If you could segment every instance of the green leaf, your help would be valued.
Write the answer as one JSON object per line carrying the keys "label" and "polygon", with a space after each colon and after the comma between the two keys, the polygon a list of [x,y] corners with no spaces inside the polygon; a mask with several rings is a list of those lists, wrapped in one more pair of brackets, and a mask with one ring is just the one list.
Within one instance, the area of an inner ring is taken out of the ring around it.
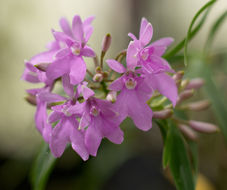
{"label": "green leaf", "polygon": [[[176,46],[163,55],[163,58],[167,59],[167,60],[171,58],[175,55],[184,47],[186,39],[186,36],[184,39],[179,42]],[[188,42],[194,37],[201,28],[203,25],[206,19],[209,12],[208,10],[203,16],[200,21],[194,28],[191,32],[188,38]]]}
{"label": "green leaf", "polygon": [[183,138],[182,137],[176,125],[171,121],[169,121],[169,128],[167,136],[165,150],[163,151],[169,154],[165,156],[168,158],[168,163],[175,182],[176,186],[178,190],[193,190],[195,189],[195,185],[191,167],[190,163],[186,149]]}
{"label": "green leaf", "polygon": [[34,190],[41,190],[45,189],[45,186],[47,182],[49,176],[53,168],[56,161],[56,159],[50,152],[48,144],[44,144],[35,161],[32,168],[31,173],[31,182]]}
{"label": "green leaf", "polygon": [[190,153],[191,159],[192,167],[194,174],[194,180],[196,183],[196,180],[198,172],[198,148],[197,143],[188,140],[187,142],[189,146]]}
{"label": "green leaf", "polygon": [[220,27],[227,17],[227,11],[225,11],[215,22],[212,26],[207,39],[205,46],[205,49],[204,47],[206,54],[210,48],[213,41],[215,35]]}
{"label": "green leaf", "polygon": [[216,0],[212,0],[210,1],[203,6],[195,15],[192,20],[188,30],[184,45],[184,62],[186,66],[187,64],[187,51],[188,41],[189,41],[192,29],[198,17],[213,4],[217,1]]}

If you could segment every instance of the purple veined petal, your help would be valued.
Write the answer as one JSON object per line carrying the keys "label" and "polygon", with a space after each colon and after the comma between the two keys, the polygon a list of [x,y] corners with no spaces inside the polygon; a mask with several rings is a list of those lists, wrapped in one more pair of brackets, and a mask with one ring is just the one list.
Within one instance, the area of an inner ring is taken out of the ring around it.
{"label": "purple veined petal", "polygon": [[96,127],[94,122],[92,122],[85,131],[85,144],[89,152],[92,156],[96,156],[97,152],[101,142],[102,138],[102,136],[100,132]]}
{"label": "purple veined petal", "polygon": [[140,99],[139,98],[137,95],[136,90],[131,90],[123,89],[119,95],[116,103],[119,108],[119,114],[125,117],[128,116],[133,120],[137,128],[141,129],[141,130],[145,131],[149,130],[152,126],[152,111],[147,104]]}
{"label": "purple veined petal", "polygon": [[145,31],[146,26],[149,24],[149,23],[146,18],[143,17],[141,20],[140,29],[139,36],[143,36],[142,35]]}
{"label": "purple veined petal", "polygon": [[38,54],[31,58],[29,62],[33,65],[36,65],[42,63],[52,63],[54,59],[54,55],[56,54],[57,50],[56,48],[55,50],[51,50]]}
{"label": "purple veined petal", "polygon": [[120,129],[119,124],[114,121],[114,119],[107,119],[104,117],[98,117],[93,119],[96,121],[94,121],[96,125],[102,133],[103,136],[107,138],[112,142],[116,144],[120,144],[122,143],[124,138],[123,135],[123,131]]}
{"label": "purple veined petal", "polygon": [[91,123],[91,118],[89,113],[85,111],[86,112],[83,112],[79,125],[79,129],[85,129],[88,125],[89,127],[90,121]]}
{"label": "purple veined petal", "polygon": [[83,24],[80,17],[81,16],[75,15],[73,19],[72,26],[73,35],[77,42],[81,43],[80,44],[84,41],[84,37]]}
{"label": "purple veined petal", "polygon": [[71,52],[70,48],[66,47],[66,48],[61,49],[57,51],[54,57],[56,58],[54,59],[60,59],[70,54]]}
{"label": "purple veined petal", "polygon": [[88,47],[90,46],[85,46],[82,50],[81,55],[87,57],[95,57],[96,55],[92,48]]}
{"label": "purple veined petal", "polygon": [[56,112],[62,112],[62,108],[63,110],[64,105],[55,105],[57,106],[52,106],[51,109]]}
{"label": "purple veined petal", "polygon": [[56,41],[61,42],[65,44],[69,47],[71,47],[74,42],[74,39],[62,32],[52,31],[53,34],[56,40]]}
{"label": "purple veined petal", "polygon": [[131,33],[128,33],[128,35],[132,40],[136,41],[137,39],[135,35]]}
{"label": "purple veined petal", "polygon": [[46,71],[46,76],[51,80],[52,80],[56,79],[60,77],[66,73],[68,73],[70,70],[70,58],[68,57],[66,58],[59,59],[55,61],[51,64],[49,65]]}
{"label": "purple veined petal", "polygon": [[38,98],[42,101],[47,102],[45,103],[50,103],[64,101],[66,100],[66,98],[61,96],[60,95],[47,92],[42,92],[38,94],[37,97]]}
{"label": "purple veined petal", "polygon": [[171,45],[171,44],[174,40],[174,39],[170,37],[165,37],[167,38],[162,38],[152,43],[151,46],[159,46],[166,47],[170,45]]}
{"label": "purple veined petal", "polygon": [[77,58],[75,55],[74,58],[70,60],[70,74],[69,72],[70,80],[71,84],[76,85],[83,81],[85,77],[86,73],[86,65],[83,59],[81,58]]}
{"label": "purple veined petal", "polygon": [[69,125],[68,127],[72,128],[71,129],[70,139],[72,146],[73,149],[78,153],[81,158],[85,161],[89,158],[89,153],[86,147],[84,140],[84,134],[83,132],[78,130],[78,121],[72,117],[70,118],[69,118],[65,125]]}
{"label": "purple veined petal", "polygon": [[124,66],[120,63],[117,61],[113,59],[108,59],[110,60],[106,60],[107,63],[110,68],[116,72],[121,73],[127,72],[126,71],[126,70]]}
{"label": "purple veined petal", "polygon": [[51,125],[47,123],[43,129],[42,134],[43,137],[46,143],[49,143],[51,138],[52,130],[52,126]]}
{"label": "purple veined petal", "polygon": [[95,95],[94,91],[87,87],[88,86],[82,85],[81,86],[81,92],[85,100],[86,100],[91,97]]}
{"label": "purple veined petal", "polygon": [[70,78],[68,74],[64,74],[62,77],[62,82],[64,90],[69,97],[73,98],[74,94],[74,87],[70,82]]}
{"label": "purple veined petal", "polygon": [[26,81],[28,82],[35,83],[39,83],[42,81],[40,81],[38,76],[37,73],[30,72],[26,69],[23,74],[21,78]]}
{"label": "purple veined petal", "polygon": [[38,88],[34,89],[27,89],[26,91],[28,94],[35,95],[39,93],[42,89]]}
{"label": "purple veined petal", "polygon": [[41,100],[37,100],[37,107],[35,115],[35,120],[36,126],[38,130],[40,133],[41,135],[43,131],[43,129],[47,123],[47,114],[46,110],[47,104],[44,102],[39,101]]}
{"label": "purple veined petal", "polygon": [[125,76],[120,77],[114,81],[109,85],[108,89],[115,91],[120,91],[124,86],[123,78]]}
{"label": "purple veined petal", "polygon": [[134,70],[137,65],[138,59],[137,60],[138,48],[138,43],[134,42],[130,42],[127,50],[126,60],[127,64],[127,69],[130,70]]}
{"label": "purple veined petal", "polygon": [[93,32],[93,27],[91,26],[89,26],[85,28],[84,31],[84,43],[87,43],[91,36]]}
{"label": "purple veined petal", "polygon": [[143,46],[147,45],[151,40],[153,35],[153,28],[151,24],[152,23],[147,23],[145,28],[143,29],[142,29],[144,24],[142,23],[144,22],[148,22],[144,20],[144,19],[143,17],[141,24],[141,29],[143,30],[140,30],[140,34],[139,39]]}
{"label": "purple veined petal", "polygon": [[49,123],[53,123],[62,119],[63,115],[62,112],[54,111],[49,115],[48,120]]}
{"label": "purple veined petal", "polygon": [[70,27],[69,23],[66,18],[62,18],[59,20],[59,24],[61,28],[64,33],[72,38],[73,38],[72,31],[71,27]]}
{"label": "purple veined petal", "polygon": [[63,153],[66,147],[67,143],[71,142],[70,141],[71,128],[67,125],[65,125],[65,119],[62,119],[54,128],[52,131],[52,135],[50,141],[50,147],[51,151],[55,157],[60,157]]}
{"label": "purple veined petal", "polygon": [[29,62],[27,62],[26,61],[25,66],[29,71],[33,72],[37,72],[38,70],[34,65]]}
{"label": "purple veined petal", "polygon": [[159,91],[161,94],[165,96],[172,102],[173,106],[175,107],[178,96],[178,92],[176,84],[173,78],[168,75],[165,73],[160,73],[158,74],[152,74],[148,75],[148,79],[147,84],[151,85],[152,88]]}
{"label": "purple veined petal", "polygon": [[153,70],[152,72],[157,73],[161,71],[173,73],[175,73],[175,72],[171,67],[167,61],[161,57],[153,55],[151,56],[150,57],[150,61],[151,61],[150,65]]}
{"label": "purple veined petal", "polygon": [[86,102],[82,102],[84,103],[78,103],[70,107],[68,110],[69,113],[74,114],[80,115],[83,114],[84,110],[85,112],[86,106]]}
{"label": "purple veined petal", "polygon": [[91,24],[95,18],[95,16],[91,16],[87,18],[86,18],[83,23],[84,28],[85,28],[90,25],[91,25]]}

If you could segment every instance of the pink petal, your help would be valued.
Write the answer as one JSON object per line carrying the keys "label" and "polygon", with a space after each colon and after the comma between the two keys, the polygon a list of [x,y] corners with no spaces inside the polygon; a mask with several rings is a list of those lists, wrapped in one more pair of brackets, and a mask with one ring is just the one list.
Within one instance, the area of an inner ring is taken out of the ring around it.
{"label": "pink petal", "polygon": [[53,63],[49,65],[46,71],[46,76],[51,80],[52,80],[56,79],[60,77],[66,73],[68,73],[70,68],[69,64],[70,60],[69,58],[61,58],[63,59],[59,59],[53,62]]}
{"label": "pink petal", "polygon": [[156,41],[151,44],[153,46],[159,46],[166,47],[170,45],[174,40],[174,39],[170,37],[165,37],[167,38],[162,38]]}
{"label": "pink petal", "polygon": [[130,70],[134,70],[137,65],[138,59],[137,60],[138,47],[138,43],[134,42],[130,42],[127,50],[126,63],[127,61],[127,69]]}
{"label": "pink petal", "polygon": [[85,131],[85,144],[89,152],[92,156],[96,156],[98,148],[99,148],[102,138],[102,136],[99,130],[97,130],[95,124],[91,124]]}
{"label": "pink petal", "polygon": [[61,96],[60,95],[47,92],[42,92],[37,95],[37,96],[40,100],[45,102],[48,103],[58,102],[66,100],[66,98]]}
{"label": "pink petal", "polygon": [[62,32],[52,31],[53,34],[56,40],[56,41],[61,42],[62,42],[68,46],[68,47],[72,46],[72,45],[74,42],[74,40],[69,36]]}
{"label": "pink petal", "polygon": [[52,130],[52,126],[50,124],[46,124],[44,128],[43,129],[42,135],[46,143],[49,143],[51,138]]}
{"label": "pink petal", "polygon": [[59,24],[62,30],[65,34],[70,36],[71,38],[72,36],[72,31],[70,26],[66,18],[61,18],[59,22]]}
{"label": "pink petal", "polygon": [[71,65],[70,68],[70,74],[69,72],[70,80],[71,84],[76,85],[83,81],[85,77],[86,73],[86,65],[84,61],[82,60],[84,59],[78,58],[74,56],[74,57],[75,58],[71,59],[70,64]]}
{"label": "pink petal", "polygon": [[68,96],[72,98],[74,94],[74,87],[70,82],[70,78],[68,74],[64,74],[62,77],[62,82],[64,90]]}
{"label": "pink petal", "polygon": [[75,15],[73,19],[72,25],[72,29],[74,37],[75,38],[77,42],[82,43],[84,39],[83,38],[84,33],[83,28],[83,24],[80,17],[81,16]]}
{"label": "pink petal", "polygon": [[147,21],[144,17],[141,22],[141,27],[139,39],[143,46],[147,45],[150,42],[153,35],[153,28],[151,24],[147,22]]}
{"label": "pink petal", "polygon": [[95,57],[96,55],[92,48],[91,48],[87,46],[85,46],[82,50],[81,55],[87,57]]}
{"label": "pink petal", "polygon": [[116,91],[120,91],[124,86],[123,78],[122,77],[124,76],[120,77],[111,83],[108,88],[111,90]]}
{"label": "pink petal", "polygon": [[67,48],[60,49],[60,50],[56,52],[55,57],[55,59],[60,59],[64,57],[65,56],[69,55],[71,52],[70,48],[66,47]]}
{"label": "pink petal", "polygon": [[57,50],[55,49],[56,50],[51,50],[38,54],[31,58],[29,62],[33,65],[36,65],[42,63],[52,63],[54,59],[55,53],[56,55]]}
{"label": "pink petal", "polygon": [[37,107],[35,115],[35,120],[36,126],[39,132],[42,134],[43,130],[43,128],[45,128],[46,123],[47,125],[47,119],[46,104],[45,102],[42,102],[38,100],[37,105]]}
{"label": "pink petal", "polygon": [[52,123],[60,120],[61,119],[63,114],[62,113],[62,112],[53,111],[49,116],[48,121],[50,123]]}
{"label": "pink petal", "polygon": [[164,73],[160,73],[158,74],[150,74],[148,77],[148,83],[154,90],[158,90],[161,94],[165,96],[172,102],[173,106],[175,107],[178,96],[178,92],[176,84],[173,78],[168,75]]}
{"label": "pink petal", "polygon": [[128,35],[132,40],[136,41],[137,39],[135,35],[131,33],[128,33]]}
{"label": "pink petal", "polygon": [[94,91],[87,87],[88,86],[83,85],[81,86],[82,90],[81,92],[85,100],[86,100],[91,97],[95,95]]}
{"label": "pink petal", "polygon": [[110,68],[116,72],[120,73],[124,73],[126,70],[124,66],[122,64],[115,60],[111,59],[105,61],[107,62],[107,63]]}

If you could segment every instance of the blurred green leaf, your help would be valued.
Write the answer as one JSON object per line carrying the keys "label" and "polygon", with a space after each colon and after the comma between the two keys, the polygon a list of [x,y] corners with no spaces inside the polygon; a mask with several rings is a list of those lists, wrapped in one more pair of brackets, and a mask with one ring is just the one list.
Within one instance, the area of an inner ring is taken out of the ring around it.
{"label": "blurred green leaf", "polygon": [[188,43],[191,38],[190,38],[192,31],[192,29],[196,21],[201,14],[205,11],[213,4],[217,1],[216,0],[212,0],[210,1],[203,6],[195,15],[192,20],[188,30],[184,45],[184,62],[186,66],[187,64],[187,49]]}
{"label": "blurred green leaf", "polygon": [[187,143],[189,146],[189,150],[190,150],[189,152],[191,157],[192,167],[194,174],[194,180],[196,183],[196,180],[198,172],[198,148],[197,143],[189,140],[188,139]]}
{"label": "blurred green leaf", "polygon": [[[175,47],[168,51],[163,55],[163,58],[167,59],[167,60],[171,58],[175,55],[184,47],[186,39],[186,36],[183,40],[178,43]],[[203,16],[200,21],[194,28],[190,33],[188,37],[188,42],[194,37],[203,25],[206,19],[209,12],[209,10],[207,10]]]}
{"label": "blurred green leaf", "polygon": [[164,149],[165,155],[166,158],[168,163],[175,182],[176,186],[178,190],[193,190],[195,189],[195,185],[191,167],[190,163],[186,149],[183,138],[182,137],[176,125],[171,121],[169,121],[169,127],[165,145]]}
{"label": "blurred green leaf", "polygon": [[205,46],[205,52],[209,52],[207,51],[209,50],[214,39],[214,37],[220,27],[223,23],[227,17],[227,11],[225,11],[214,23],[212,26],[207,39]]}
{"label": "blurred green leaf", "polygon": [[56,159],[52,154],[49,149],[49,148],[48,144],[44,144],[37,157],[33,165],[31,172],[31,182],[34,190],[42,190],[44,189],[47,182],[49,176],[53,168],[56,161]]}

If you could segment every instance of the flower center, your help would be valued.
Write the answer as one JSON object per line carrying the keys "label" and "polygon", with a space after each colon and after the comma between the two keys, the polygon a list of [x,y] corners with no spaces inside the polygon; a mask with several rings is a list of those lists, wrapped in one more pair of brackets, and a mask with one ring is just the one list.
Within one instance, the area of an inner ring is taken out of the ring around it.
{"label": "flower center", "polygon": [[90,114],[96,117],[97,116],[99,115],[100,111],[96,106],[92,106],[90,110]]}
{"label": "flower center", "polygon": [[128,78],[125,82],[126,88],[129,89],[134,89],[136,87],[137,83],[135,79],[133,78]]}
{"label": "flower center", "polygon": [[79,56],[81,52],[81,48],[79,44],[76,43],[75,42],[71,48],[71,50],[74,55]]}

